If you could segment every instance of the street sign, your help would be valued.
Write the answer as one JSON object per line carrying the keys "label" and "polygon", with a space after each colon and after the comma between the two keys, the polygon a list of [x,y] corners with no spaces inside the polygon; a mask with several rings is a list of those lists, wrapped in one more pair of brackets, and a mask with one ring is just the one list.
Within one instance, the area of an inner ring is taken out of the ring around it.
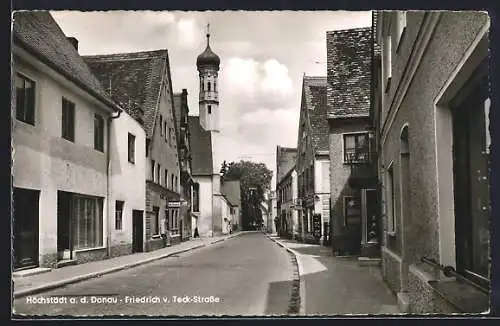
{"label": "street sign", "polygon": [[168,202],[168,207],[171,208],[179,208],[181,206],[181,202],[180,201],[177,201],[173,202]]}

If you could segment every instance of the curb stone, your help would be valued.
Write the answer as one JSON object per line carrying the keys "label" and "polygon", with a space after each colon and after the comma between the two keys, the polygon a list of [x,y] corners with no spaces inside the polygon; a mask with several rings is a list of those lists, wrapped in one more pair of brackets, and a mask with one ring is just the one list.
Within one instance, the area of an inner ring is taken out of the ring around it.
{"label": "curb stone", "polygon": [[36,294],[57,288],[76,283],[93,278],[96,278],[108,274],[131,268],[175,255],[208,246],[232,238],[241,234],[241,232],[228,237],[204,244],[197,245],[193,247],[175,251],[158,256],[118,266],[95,272],[93,272],[62,280],[53,282],[30,288],[23,289],[13,293],[13,297],[16,299],[29,295]]}
{"label": "curb stone", "polygon": [[295,315],[305,315],[305,284],[303,280],[303,269],[298,259],[299,253],[285,245],[280,241],[273,239],[270,235],[266,234],[267,237],[275,243],[286,250],[290,254],[292,258],[292,262],[295,267],[294,276],[292,283],[292,292],[289,305],[288,313]]}

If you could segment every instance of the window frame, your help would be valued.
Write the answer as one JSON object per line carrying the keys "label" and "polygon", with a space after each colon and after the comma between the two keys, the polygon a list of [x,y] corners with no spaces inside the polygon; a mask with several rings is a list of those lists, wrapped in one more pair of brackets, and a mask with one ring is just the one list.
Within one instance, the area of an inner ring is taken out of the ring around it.
{"label": "window frame", "polygon": [[153,237],[158,236],[161,234],[160,225],[160,208],[157,206],[153,206],[153,218],[155,223],[154,224],[154,228],[151,235]]}
{"label": "window frame", "polygon": [[[135,144],[136,136],[131,133],[128,133],[128,162],[134,164],[135,164]],[[132,141],[132,145],[131,143]]]}
{"label": "window frame", "polygon": [[62,97],[61,108],[61,137],[66,140],[70,141],[74,143],[75,141],[75,133],[76,128],[75,123],[76,107],[75,103],[71,101],[65,97]]}
{"label": "window frame", "polygon": [[151,162],[151,181],[155,182],[156,170],[156,164],[155,160],[152,159]]}
{"label": "window frame", "polygon": [[104,152],[104,143],[105,137],[104,132],[105,134],[104,125],[104,118],[102,115],[95,113],[94,116],[94,149],[101,152]]}
{"label": "window frame", "polygon": [[115,203],[115,230],[122,230],[123,228],[123,217],[124,201],[116,200]]}
{"label": "window frame", "polygon": [[[371,150],[370,145],[370,132],[368,131],[361,131],[357,132],[354,132],[342,133],[342,152],[343,162],[344,164],[348,164],[365,163],[368,158],[369,155]],[[354,143],[355,141],[354,152],[357,153],[362,153],[366,154],[367,155],[366,159],[348,160],[347,159],[346,140],[347,137],[352,137],[352,136],[356,137]],[[359,136],[365,136],[366,138],[366,143],[367,149],[366,153],[364,153],[361,147],[358,150],[357,143],[357,137],[361,137]]]}
{"label": "window frame", "polygon": [[208,114],[212,114],[212,107],[209,103],[207,106],[207,110]]}
{"label": "window frame", "polygon": [[[36,124],[36,100],[37,88],[36,81],[17,71],[14,80],[15,93],[16,99],[16,120],[35,126]],[[17,82],[22,79],[23,85],[23,95],[22,116],[21,118],[19,107],[18,91]],[[31,97],[32,105],[30,106],[26,104],[29,101],[26,101],[27,94],[26,87],[26,80],[32,84],[32,92]],[[30,112],[31,116],[27,113]],[[29,107],[29,110],[26,108]]]}
{"label": "window frame", "polygon": [[[83,250],[103,247],[104,229],[104,214],[103,210],[104,206],[104,199],[101,197],[97,197],[80,194],[74,194],[72,201],[73,205],[73,210],[75,217],[74,234],[74,246],[75,250]],[[88,225],[88,219],[92,220],[90,230],[93,225],[96,229],[92,231],[98,230],[99,234],[89,234]],[[84,233],[84,243],[81,242],[81,233]],[[89,217],[89,208],[93,215]],[[82,208],[84,213],[80,215]],[[95,217],[97,220],[93,220]]]}
{"label": "window frame", "polygon": [[397,234],[397,217],[396,202],[397,198],[395,189],[396,179],[395,181],[394,163],[391,161],[387,168],[386,173],[386,199],[385,203],[386,207],[387,222],[387,234],[393,237]]}

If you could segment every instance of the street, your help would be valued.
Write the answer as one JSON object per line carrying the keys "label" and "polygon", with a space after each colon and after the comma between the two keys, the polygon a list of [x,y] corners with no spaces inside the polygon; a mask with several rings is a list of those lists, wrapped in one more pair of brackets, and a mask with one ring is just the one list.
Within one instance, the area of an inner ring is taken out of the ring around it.
{"label": "street", "polygon": [[40,294],[16,299],[13,307],[16,314],[36,315],[109,316],[116,315],[159,316],[242,315],[262,315],[287,314],[291,295],[294,266],[287,251],[273,242],[260,232],[242,235],[204,248],[159,260],[155,262],[92,279]]}

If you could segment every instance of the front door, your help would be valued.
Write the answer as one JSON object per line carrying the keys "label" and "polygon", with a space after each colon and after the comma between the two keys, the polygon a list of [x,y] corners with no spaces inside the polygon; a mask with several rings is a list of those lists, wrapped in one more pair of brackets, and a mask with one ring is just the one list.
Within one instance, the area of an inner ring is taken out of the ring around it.
{"label": "front door", "polygon": [[58,191],[57,198],[57,240],[58,260],[73,259],[72,255],[73,243],[72,239],[73,211],[72,206],[73,194],[66,192],[62,191]]}
{"label": "front door", "polygon": [[358,254],[361,248],[362,230],[362,215],[361,209],[362,201],[360,196],[345,196],[344,199],[344,213],[346,230],[345,239],[345,250],[347,254]]}
{"label": "front door", "polygon": [[132,237],[132,251],[135,252],[142,252],[143,250],[143,211],[141,210],[133,210],[132,212],[133,224],[132,228],[133,232]]}
{"label": "front door", "polygon": [[19,269],[37,267],[38,263],[39,245],[38,246],[39,234],[39,191],[18,188],[14,188],[13,196],[14,206],[13,216],[14,232],[14,245],[15,269]]}

